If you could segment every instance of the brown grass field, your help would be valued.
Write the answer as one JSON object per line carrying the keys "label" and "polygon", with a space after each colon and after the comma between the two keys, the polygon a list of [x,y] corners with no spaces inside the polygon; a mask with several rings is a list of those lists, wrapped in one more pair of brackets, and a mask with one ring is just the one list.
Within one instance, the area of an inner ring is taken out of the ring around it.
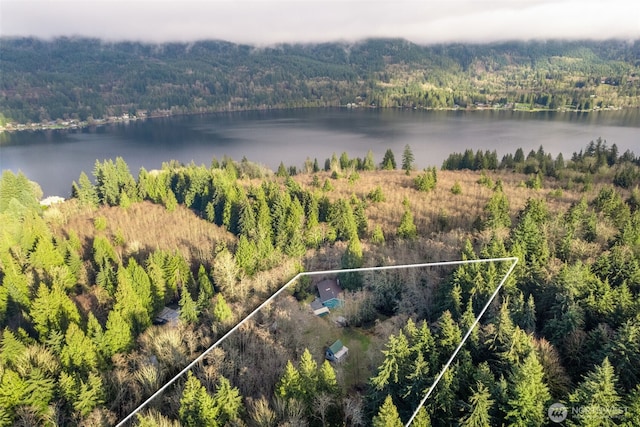
{"label": "brown grass field", "polygon": [[94,222],[96,218],[103,217],[107,225],[103,233],[115,242],[121,239],[124,243],[116,247],[120,254],[135,255],[144,259],[149,252],[159,249],[171,252],[178,251],[182,256],[196,264],[210,265],[214,258],[215,248],[219,242],[228,243],[234,241],[234,236],[222,228],[199,217],[193,212],[183,206],[179,206],[174,212],[167,211],[164,206],[146,202],[134,203],[128,208],[112,207],[104,206],[97,209],[84,208],[78,205],[75,199],[60,205],[63,220],[59,220],[54,229],[56,234],[66,236],[71,229],[78,235],[85,251],[85,256],[90,256],[93,237],[96,233]]}
{"label": "brown grass field", "polygon": [[[383,245],[369,244],[367,237],[362,241],[366,265],[375,265],[438,261],[458,258],[461,246],[467,238],[478,244],[490,237],[473,229],[473,223],[480,215],[494,191],[477,182],[482,173],[471,171],[437,171],[437,187],[428,193],[416,190],[413,181],[419,172],[414,170],[408,177],[403,170],[389,171],[359,172],[359,179],[352,183],[345,177],[331,180],[329,172],[319,172],[320,183],[328,178],[334,189],[324,194],[332,201],[353,196],[364,199],[370,191],[380,185],[386,198],[384,202],[373,203],[367,200],[368,233],[380,224],[387,242]],[[129,208],[107,207],[92,209],[79,206],[76,200],[70,200],[51,209],[47,214],[55,234],[66,237],[72,229],[78,235],[83,245],[86,257],[90,257],[92,240],[96,232],[95,219],[101,217],[106,220],[106,229],[100,232],[110,237],[120,255],[134,255],[142,261],[150,251],[157,249],[177,251],[196,265],[201,264],[210,267],[214,257],[216,246],[221,242],[234,245],[236,237],[222,228],[201,218],[181,205],[171,213],[162,206],[147,202],[134,203]],[[513,220],[529,198],[545,199],[552,215],[564,211],[583,196],[593,197],[600,188],[597,184],[587,193],[564,190],[560,197],[549,194],[561,185],[554,180],[546,179],[541,190],[528,189],[522,184],[528,176],[509,172],[486,172],[493,181],[502,180],[504,191],[510,203],[511,216]],[[306,252],[305,267],[309,270],[338,268],[345,244],[337,241],[334,245]],[[402,202],[407,198],[420,237],[416,241],[410,242],[395,238],[404,209]],[[310,191],[322,191],[312,186],[312,174],[299,174],[293,178]],[[456,181],[460,184],[463,193],[455,195],[450,190]],[[261,180],[241,180],[242,185],[259,185]]]}

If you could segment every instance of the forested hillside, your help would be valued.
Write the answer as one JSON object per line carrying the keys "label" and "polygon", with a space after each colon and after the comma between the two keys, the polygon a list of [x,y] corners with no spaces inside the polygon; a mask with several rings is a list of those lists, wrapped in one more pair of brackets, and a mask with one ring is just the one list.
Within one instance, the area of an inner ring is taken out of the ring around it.
{"label": "forested hillside", "polygon": [[259,47],[216,41],[154,45],[131,42],[111,43],[90,39],[61,38],[51,41],[3,38],[0,45],[0,124],[13,130],[19,124],[77,121],[82,124],[91,124],[114,118],[254,109],[352,105],[370,107],[556,109],[587,110],[640,106],[640,46],[637,41],[573,42],[556,41],[489,44],[456,44],[421,46],[402,40],[369,40],[356,43],[337,43]]}
{"label": "forested hillside", "polygon": [[[570,425],[636,425],[640,415],[640,161],[631,150],[622,155],[601,139],[568,160],[550,158],[541,147],[525,158],[523,149],[496,162],[490,153],[474,152],[474,165],[453,162],[470,154],[452,155],[447,170],[414,171],[412,149],[407,146],[400,159],[390,150],[378,161],[369,152],[360,159],[337,153],[325,161],[308,159],[302,167],[282,165],[275,173],[245,160],[213,159],[210,165],[167,163],[159,171],[140,170],[135,178],[123,159],[96,161],[91,180],[84,172],[73,186],[74,199],[42,208],[38,186],[22,175],[4,171],[0,184],[0,425],[114,425],[298,271],[508,256],[517,256],[521,261],[415,421],[415,426],[546,425],[548,405],[558,401],[583,412],[568,415]],[[304,280],[249,322],[134,419],[141,426],[401,425],[409,416],[508,267],[498,262],[435,270],[407,270],[374,274],[345,273],[340,280],[346,290],[343,327],[336,327],[332,318],[315,317],[307,305],[315,292],[313,281]],[[338,336],[351,349],[345,363],[324,362],[324,350]],[[179,318],[166,324],[156,318],[167,306],[177,310]]]}

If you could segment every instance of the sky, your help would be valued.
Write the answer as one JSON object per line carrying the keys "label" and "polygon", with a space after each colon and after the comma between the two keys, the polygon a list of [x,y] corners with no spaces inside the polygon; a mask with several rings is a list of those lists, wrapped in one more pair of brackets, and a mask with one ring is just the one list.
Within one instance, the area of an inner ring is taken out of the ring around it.
{"label": "sky", "polygon": [[128,40],[158,43],[174,41],[185,42],[207,39],[213,39],[257,45],[268,45],[280,43],[347,41],[356,41],[373,37],[398,37],[422,44],[449,42],[486,42],[508,40],[555,39],[640,39],[640,1],[633,0],[352,0],[0,0],[0,36],[34,36],[47,39],[60,36],[86,36],[112,41]]}

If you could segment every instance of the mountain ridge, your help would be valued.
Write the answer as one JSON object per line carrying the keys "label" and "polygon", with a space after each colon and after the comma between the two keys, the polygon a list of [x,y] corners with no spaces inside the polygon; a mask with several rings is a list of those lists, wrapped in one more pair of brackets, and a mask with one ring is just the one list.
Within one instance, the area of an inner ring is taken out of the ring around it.
{"label": "mountain ridge", "polygon": [[349,105],[363,107],[399,107],[424,109],[491,108],[581,110],[640,107],[640,41],[567,41],[555,40],[474,44],[460,43],[421,45],[402,39],[367,39],[357,42],[281,44],[267,47],[213,40],[185,43],[108,42],[98,39],[67,37],[50,40],[5,37],[0,39],[0,67],[3,71],[0,99],[0,126],[72,120],[89,124],[115,117],[136,117],[277,108],[329,107]]}

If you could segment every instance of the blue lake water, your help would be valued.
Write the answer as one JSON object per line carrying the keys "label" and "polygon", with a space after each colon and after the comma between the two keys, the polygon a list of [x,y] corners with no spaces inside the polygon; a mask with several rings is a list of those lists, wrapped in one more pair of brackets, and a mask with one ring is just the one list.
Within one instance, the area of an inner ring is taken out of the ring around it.
{"label": "blue lake water", "polygon": [[350,157],[364,157],[369,149],[373,151],[376,162],[380,162],[385,151],[391,147],[399,163],[404,146],[409,144],[415,156],[417,167],[440,166],[449,153],[463,151],[467,148],[497,150],[499,157],[520,147],[527,152],[540,146],[555,156],[561,151],[567,160],[573,152],[581,150],[592,140],[602,137],[610,144],[616,143],[621,153],[629,149],[640,155],[640,111],[633,110],[581,113],[486,111],[443,111],[314,109],[231,113],[150,119],[83,129],[17,132],[0,134],[0,169],[20,170],[42,187],[45,195],[69,196],[72,181],[77,180],[81,171],[91,173],[96,160],[123,157],[134,174],[143,166],[148,170],[161,167],[162,162],[174,159],[183,162],[209,165],[213,157],[220,159],[225,155],[239,161],[243,157],[275,169],[280,164],[301,166],[306,158],[317,158],[322,167],[326,158],[346,151]]}

